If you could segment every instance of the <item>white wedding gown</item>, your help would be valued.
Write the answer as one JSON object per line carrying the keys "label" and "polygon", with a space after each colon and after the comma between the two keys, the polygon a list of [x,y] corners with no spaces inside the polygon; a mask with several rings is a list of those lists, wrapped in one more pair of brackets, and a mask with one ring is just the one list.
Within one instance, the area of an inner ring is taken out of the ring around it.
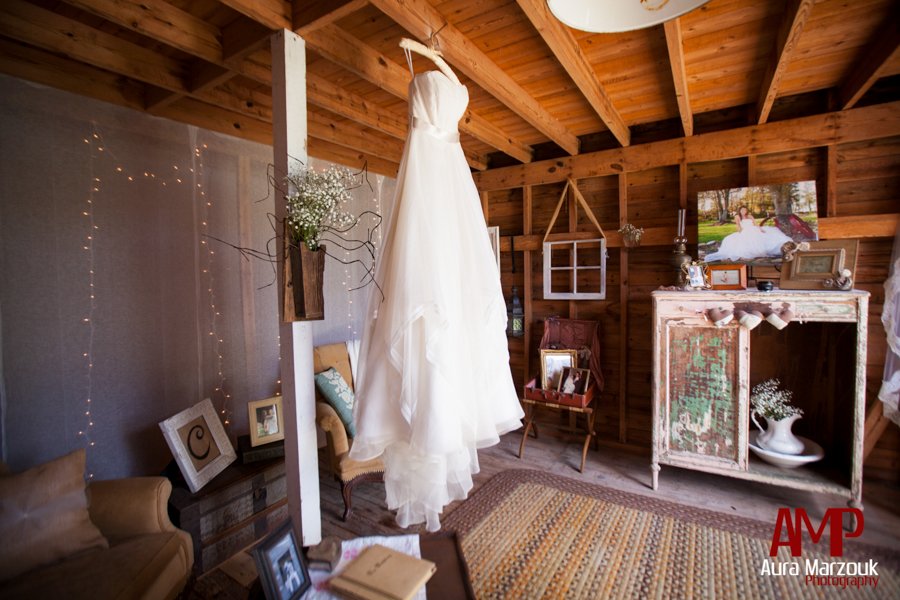
{"label": "white wedding gown", "polygon": [[705,261],[710,262],[722,260],[749,260],[755,258],[774,256],[781,256],[781,246],[786,242],[791,241],[791,238],[784,234],[779,228],[771,226],[758,227],[751,218],[741,220],[741,231],[730,234],[723,239],[718,251],[705,256]]}
{"label": "white wedding gown", "polygon": [[448,502],[465,498],[472,487],[472,475],[479,469],[476,449],[496,444],[502,434],[520,427],[524,415],[511,377],[506,336],[506,308],[477,190],[458,139],[457,124],[468,104],[468,90],[436,70],[417,75],[410,84],[410,127],[398,176],[395,201],[376,268],[376,279],[384,295],[373,285],[370,294],[367,323],[362,342],[354,415],[357,431],[349,457],[358,461],[383,456],[387,503],[402,528],[425,521],[430,532],[440,528],[439,515]]}

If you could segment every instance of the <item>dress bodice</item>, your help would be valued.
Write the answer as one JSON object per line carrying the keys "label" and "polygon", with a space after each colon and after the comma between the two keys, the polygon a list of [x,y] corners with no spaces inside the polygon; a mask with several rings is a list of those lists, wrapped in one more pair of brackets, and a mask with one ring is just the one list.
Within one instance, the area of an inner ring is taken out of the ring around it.
{"label": "dress bodice", "polygon": [[753,219],[751,218],[745,218],[741,220],[741,228],[744,229],[751,228],[755,228],[756,226]]}
{"label": "dress bodice", "polygon": [[410,115],[413,121],[417,120],[432,126],[443,132],[457,133],[457,124],[465,111],[468,104],[468,92],[465,86],[454,83],[439,71],[432,70],[416,75],[410,83],[409,98]]}

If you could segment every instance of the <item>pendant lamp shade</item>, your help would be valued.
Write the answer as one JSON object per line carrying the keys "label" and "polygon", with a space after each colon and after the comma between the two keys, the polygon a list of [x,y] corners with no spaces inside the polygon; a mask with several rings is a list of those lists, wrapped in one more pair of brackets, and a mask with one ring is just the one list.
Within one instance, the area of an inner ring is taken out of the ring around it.
{"label": "pendant lamp shade", "polygon": [[708,2],[708,0],[548,0],[548,7],[555,17],[570,27],[579,30],[600,33],[607,33],[629,31],[653,26],[682,15]]}

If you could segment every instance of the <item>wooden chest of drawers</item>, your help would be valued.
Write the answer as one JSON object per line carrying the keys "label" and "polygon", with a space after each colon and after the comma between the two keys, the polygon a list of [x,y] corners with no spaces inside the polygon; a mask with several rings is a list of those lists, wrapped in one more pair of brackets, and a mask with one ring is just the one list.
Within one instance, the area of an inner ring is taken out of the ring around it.
{"label": "wooden chest of drawers", "polygon": [[176,468],[167,470],[174,487],[168,506],[172,522],[192,535],[195,557],[194,568],[197,575],[208,571],[250,544],[266,535],[288,516],[284,459],[279,458],[244,465],[237,462],[232,464],[195,494],[191,494]]}

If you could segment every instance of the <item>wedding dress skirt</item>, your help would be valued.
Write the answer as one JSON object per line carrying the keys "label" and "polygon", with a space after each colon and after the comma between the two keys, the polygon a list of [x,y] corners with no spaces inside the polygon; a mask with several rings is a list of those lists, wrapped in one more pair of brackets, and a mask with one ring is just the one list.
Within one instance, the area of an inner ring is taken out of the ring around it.
{"label": "wedding dress skirt", "polygon": [[357,431],[349,457],[357,461],[383,456],[387,502],[402,527],[426,521],[429,532],[440,528],[439,514],[447,503],[465,498],[472,487],[472,476],[479,468],[476,449],[496,444],[502,434],[520,427],[524,415],[511,377],[506,336],[506,309],[495,259],[488,236],[478,194],[458,139],[457,124],[468,103],[468,91],[436,70],[417,75],[410,84],[410,128],[398,176],[395,201],[376,268],[379,289],[372,285],[362,345],[354,415]]}
{"label": "wedding dress skirt", "polygon": [[781,246],[792,239],[786,235],[777,227],[767,226],[761,227],[756,225],[752,219],[742,219],[740,231],[730,234],[723,239],[718,251],[705,256],[705,261],[710,262],[721,260],[749,260],[755,258],[774,256],[781,256]]}

